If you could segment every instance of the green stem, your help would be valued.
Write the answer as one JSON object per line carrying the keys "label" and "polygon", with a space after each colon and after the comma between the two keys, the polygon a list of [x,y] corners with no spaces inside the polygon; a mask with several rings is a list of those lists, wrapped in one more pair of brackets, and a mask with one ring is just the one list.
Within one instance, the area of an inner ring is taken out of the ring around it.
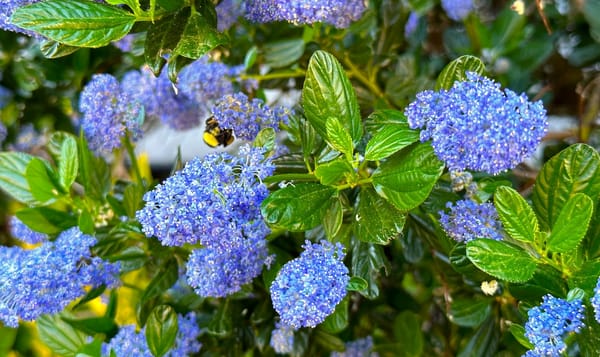
{"label": "green stem", "polygon": [[370,177],[367,178],[359,180],[356,182],[349,183],[337,186],[336,187],[337,190],[342,190],[348,188],[352,188],[358,186],[364,186],[364,185],[372,183],[372,178]]}
{"label": "green stem", "polygon": [[131,142],[129,133],[128,131],[123,139],[124,145],[127,151],[131,164],[134,173],[135,179],[137,182],[143,184],[143,179],[137,162],[137,158],[135,154],[133,146]]}
{"label": "green stem", "polygon": [[274,79],[286,78],[301,77],[306,75],[305,71],[301,69],[297,69],[293,71],[280,72],[268,73],[263,75],[257,74],[242,74],[240,79],[255,79],[259,81]]}

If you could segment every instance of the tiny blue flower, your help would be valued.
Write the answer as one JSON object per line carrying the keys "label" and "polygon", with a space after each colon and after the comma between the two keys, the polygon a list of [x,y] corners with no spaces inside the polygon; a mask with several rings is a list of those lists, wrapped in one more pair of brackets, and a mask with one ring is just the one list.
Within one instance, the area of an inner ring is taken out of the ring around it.
{"label": "tiny blue flower", "polygon": [[239,291],[243,285],[247,284],[260,274],[264,265],[269,263],[268,254],[265,237],[270,231],[263,222],[259,220],[259,224],[248,224],[244,230],[248,235],[252,235],[252,239],[242,239],[235,246],[224,249],[206,247],[193,250],[187,264],[187,279],[188,283],[200,297],[224,297]]}
{"label": "tiny blue flower", "polygon": [[240,92],[233,95],[226,95],[218,100],[212,110],[212,114],[221,127],[233,129],[234,134],[237,138],[247,140],[253,140],[258,134],[260,130],[269,127],[278,131],[280,123],[287,124],[289,119],[289,111],[281,107],[277,107],[272,109],[260,99],[256,98],[251,100],[243,93]]}
{"label": "tiny blue flower", "polygon": [[79,107],[83,115],[81,126],[91,149],[98,153],[109,152],[121,146],[121,139],[129,132],[130,138],[135,140],[141,133],[140,124],[144,114],[142,105],[130,95],[124,91],[116,78],[108,74],[96,74],[84,88],[80,97]]}
{"label": "tiny blue flower", "polygon": [[38,232],[34,231],[26,225],[19,219],[14,215],[10,220],[10,231],[12,236],[17,239],[23,242],[30,244],[37,244],[48,240],[48,235]]}
{"label": "tiny blue flower", "polygon": [[525,325],[525,335],[535,347],[527,354],[531,356],[560,356],[567,348],[563,338],[570,333],[578,333],[584,325],[583,321],[584,307],[580,299],[569,301],[554,297],[548,294],[543,297],[543,302],[538,306],[531,308],[528,312],[528,320]]}
{"label": "tiny blue flower", "polygon": [[372,352],[373,346],[373,340],[371,336],[366,336],[368,337],[345,343],[345,352],[332,352],[330,357],[377,357],[380,355],[376,352]]}
{"label": "tiny blue flower", "polygon": [[594,290],[594,294],[591,299],[591,304],[594,309],[595,316],[596,322],[597,320],[599,324],[600,322],[600,278],[599,276],[597,283],[597,284]]}
{"label": "tiny blue flower", "polygon": [[35,320],[40,314],[53,314],[62,311],[69,303],[85,294],[84,287],[89,286],[96,287],[104,284],[110,287],[118,285],[119,265],[106,262],[99,258],[91,256],[90,249],[97,241],[94,237],[84,234],[76,227],[63,232],[52,242],[48,241],[44,242],[37,248],[30,250],[26,250],[16,247],[0,247],[0,274],[0,320],[9,326],[16,327],[19,319],[30,321]]}
{"label": "tiny blue flower", "polygon": [[456,241],[465,243],[477,238],[487,238],[497,240],[502,240],[502,229],[495,206],[491,203],[477,203],[471,200],[468,199],[464,200],[460,200],[454,203],[448,202],[445,206],[451,210],[448,215],[444,211],[440,211],[440,223],[447,234]]}
{"label": "tiny blue flower", "polygon": [[317,22],[321,22],[330,24],[338,28],[347,28],[351,22],[359,19],[362,15],[366,8],[363,0],[320,0],[298,1],[293,2],[282,0],[249,0],[245,2],[246,10],[246,18],[252,22],[263,23],[278,21],[287,21],[297,25],[310,24]]}
{"label": "tiny blue flower", "polygon": [[441,0],[441,4],[446,13],[450,19],[457,21],[461,21],[472,11],[474,7],[473,0]]}
{"label": "tiny blue flower", "polygon": [[339,243],[335,245],[323,240],[318,244],[312,244],[307,241],[303,246],[304,250],[299,257],[286,263],[279,272],[270,289],[273,306],[280,316],[282,323],[295,329],[303,327],[314,327],[324,321],[326,317],[333,313],[337,304],[347,295],[346,286],[349,280],[349,271],[342,261],[345,255],[343,246]]}
{"label": "tiny blue flower", "polygon": [[534,152],[546,131],[547,125],[546,112],[541,102],[529,102],[524,94],[519,96],[507,89],[502,91],[499,84],[472,72],[467,72],[468,81],[456,82],[451,89],[438,92],[428,90],[417,94],[416,100],[409,105],[405,111],[409,125],[412,129],[421,128],[421,141],[431,140],[436,155],[453,171],[473,170],[486,172],[494,175],[515,167]]}
{"label": "tiny blue flower", "polygon": [[271,336],[270,345],[276,353],[281,354],[288,354],[294,352],[294,329],[279,322],[275,324],[275,328],[272,332]]}
{"label": "tiny blue flower", "polygon": [[[136,333],[136,325],[126,325],[120,327],[119,332],[108,342],[102,344],[101,355],[104,357],[109,357],[112,350],[117,357],[127,357],[131,356],[142,357],[151,357],[153,356],[149,349],[145,334],[145,327]],[[178,315],[178,330],[174,345],[165,355],[167,357],[173,357],[188,356],[199,352],[202,346],[198,339],[201,331],[196,321],[195,313],[191,312],[186,315]]]}
{"label": "tiny blue flower", "polygon": [[218,248],[222,250],[239,246],[239,242],[252,236],[252,232],[244,228],[246,223],[256,224],[261,220],[260,205],[270,192],[261,180],[273,174],[274,166],[270,160],[264,158],[264,150],[246,145],[240,148],[238,157],[224,152],[210,154],[202,158],[196,158],[187,163],[184,168],[144,195],[145,207],[136,213],[144,232],[148,237],[155,236],[166,246],[179,246],[199,243],[207,247]]}

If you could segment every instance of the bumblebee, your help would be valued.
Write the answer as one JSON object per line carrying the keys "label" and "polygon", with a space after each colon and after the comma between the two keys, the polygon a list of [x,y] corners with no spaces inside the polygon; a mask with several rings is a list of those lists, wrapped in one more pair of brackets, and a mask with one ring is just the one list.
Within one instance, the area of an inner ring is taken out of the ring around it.
{"label": "bumblebee", "polygon": [[206,144],[211,147],[216,147],[220,145],[224,147],[228,146],[234,141],[233,130],[231,129],[224,129],[219,126],[219,124],[213,116],[211,116],[206,120],[205,125],[205,130],[203,134],[203,139]]}

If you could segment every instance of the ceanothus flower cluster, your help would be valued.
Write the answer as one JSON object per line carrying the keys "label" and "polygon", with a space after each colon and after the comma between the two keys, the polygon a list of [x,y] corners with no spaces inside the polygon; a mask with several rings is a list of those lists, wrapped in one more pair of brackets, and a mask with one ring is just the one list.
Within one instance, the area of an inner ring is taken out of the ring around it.
{"label": "ceanothus flower cluster", "polygon": [[595,318],[598,323],[600,323],[600,278],[599,276],[597,283],[597,284],[594,290],[594,294],[591,298],[590,300],[591,304],[594,309]]}
{"label": "ceanothus flower cluster", "polygon": [[90,248],[97,243],[94,237],[84,234],[76,226],[61,233],[54,241],[46,241],[36,248],[28,251],[18,247],[0,247],[0,321],[11,327],[17,327],[19,319],[30,321],[34,320],[42,314],[53,314],[62,311],[69,303],[85,294],[84,286],[97,287],[101,285],[106,285],[112,287],[118,285],[119,264],[106,262],[98,257],[91,257]]}
{"label": "ceanothus flower cluster", "polygon": [[440,223],[447,234],[456,241],[465,243],[478,238],[487,238],[501,241],[503,237],[501,224],[495,206],[491,203],[478,203],[467,198],[466,200],[460,200],[454,203],[448,202],[445,206],[451,210],[448,214],[443,211],[439,211],[440,217]]}
{"label": "ceanothus flower cluster", "polygon": [[[145,334],[145,328],[141,329],[140,332],[136,332],[136,325],[126,325],[119,328],[119,331],[109,342],[102,345],[102,356],[107,357],[111,356],[111,349],[117,357],[135,356],[144,357],[153,357],[148,346]],[[187,356],[199,352],[202,346],[198,339],[201,332],[196,321],[196,317],[195,313],[191,312],[185,315],[178,315],[178,330],[174,345],[164,356],[171,357]]]}
{"label": "ceanothus flower cluster", "polygon": [[286,263],[279,272],[270,289],[271,297],[274,309],[278,312],[283,325],[296,329],[303,327],[314,327],[324,321],[326,317],[333,313],[336,306],[347,294],[346,287],[349,280],[349,272],[343,261],[345,255],[344,248],[340,243],[335,244],[325,241],[313,244],[307,240],[303,246],[304,250],[299,257]]}
{"label": "ceanothus flower cluster", "polygon": [[525,325],[525,335],[534,346],[534,349],[527,352],[526,356],[530,357],[537,356],[560,356],[567,348],[563,338],[570,333],[578,333],[584,325],[583,321],[584,315],[584,306],[580,298],[570,301],[554,297],[548,294],[543,297],[543,302],[538,306],[531,308],[528,312],[528,320]]}
{"label": "ceanothus flower cluster", "polygon": [[270,345],[276,353],[281,354],[288,354],[294,352],[294,329],[279,322],[275,323],[275,328],[272,332],[270,341]]}
{"label": "ceanothus flower cluster", "polygon": [[9,223],[10,231],[11,235],[15,238],[25,243],[30,244],[37,244],[48,240],[48,235],[38,232],[34,231],[22,222],[20,219],[15,216],[12,216]]}
{"label": "ceanothus flower cluster", "polygon": [[264,149],[245,146],[240,147],[238,157],[224,152],[209,154],[202,159],[196,158],[187,163],[184,168],[144,195],[145,205],[136,215],[147,237],[156,236],[165,246],[181,246],[185,244],[201,244],[205,248],[193,252],[187,264],[187,281],[199,295],[219,297],[231,294],[260,274],[263,266],[269,262],[265,236],[270,232],[262,219],[259,207],[269,192],[262,180],[273,173],[275,167],[270,160],[264,157]]}
{"label": "ceanothus flower cluster", "polygon": [[451,19],[455,21],[460,21],[467,17],[469,13],[473,10],[474,7],[473,0],[441,0],[441,4],[447,15]]}
{"label": "ceanothus flower cluster", "polygon": [[237,21],[239,17],[243,15],[244,8],[241,0],[222,0],[215,8],[217,16],[217,27],[218,31],[222,32],[226,31],[234,25]]}
{"label": "ceanothus flower cluster", "polygon": [[372,352],[373,348],[373,340],[371,336],[366,336],[368,337],[345,343],[345,352],[332,352],[331,357],[378,357],[379,355],[377,352]]}
{"label": "ceanothus flower cluster", "polygon": [[21,28],[12,24],[10,20],[11,16],[17,8],[21,7],[35,3],[40,2],[40,0],[2,0],[2,6],[0,6],[0,29],[11,31],[24,34],[30,36],[38,36],[35,32],[29,31]]}
{"label": "ceanothus flower cluster", "polygon": [[363,0],[307,0],[297,1],[275,0],[248,0],[245,2],[246,12],[245,17],[252,22],[261,23],[280,21],[286,21],[296,24],[312,24],[316,22],[321,22],[330,24],[338,28],[348,28],[351,22],[359,19],[362,15],[366,8]]}
{"label": "ceanothus flower cluster", "polygon": [[118,80],[110,74],[96,74],[84,87],[80,97],[79,108],[83,115],[81,126],[91,149],[97,153],[109,152],[121,146],[121,140],[128,132],[131,139],[137,139],[141,134],[141,125],[144,115],[144,108],[132,95],[123,89]]}
{"label": "ceanothus flower cluster", "polygon": [[272,109],[260,99],[254,97],[251,101],[244,93],[240,92],[232,95],[226,95],[217,100],[212,110],[212,114],[219,124],[224,128],[229,128],[233,129],[234,135],[238,138],[246,140],[253,140],[258,134],[260,130],[269,127],[278,131],[280,123],[287,124],[289,119],[289,112],[284,108],[279,106]]}
{"label": "ceanothus flower cluster", "polygon": [[546,112],[541,101],[530,102],[524,94],[518,95],[509,89],[501,90],[500,84],[472,72],[467,72],[468,81],[456,82],[451,89],[437,92],[429,90],[417,94],[416,100],[409,105],[405,111],[409,125],[412,129],[421,128],[421,141],[431,140],[435,153],[451,171],[475,170],[489,173],[494,175],[513,168],[534,152],[546,132],[547,124]]}

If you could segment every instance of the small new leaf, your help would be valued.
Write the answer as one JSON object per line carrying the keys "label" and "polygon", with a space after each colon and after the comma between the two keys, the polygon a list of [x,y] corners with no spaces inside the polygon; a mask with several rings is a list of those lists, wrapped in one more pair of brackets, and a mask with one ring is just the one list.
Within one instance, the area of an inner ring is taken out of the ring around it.
{"label": "small new leaf", "polygon": [[327,142],[332,148],[344,154],[349,161],[352,160],[353,148],[352,138],[347,130],[336,117],[331,117],[326,120],[326,124]]}
{"label": "small new leaf", "polygon": [[500,186],[496,191],[494,197],[494,204],[499,216],[505,230],[513,239],[529,243],[533,243],[535,236],[535,232],[538,231],[538,221],[532,209],[525,200],[518,192],[511,188],[506,186]]}

